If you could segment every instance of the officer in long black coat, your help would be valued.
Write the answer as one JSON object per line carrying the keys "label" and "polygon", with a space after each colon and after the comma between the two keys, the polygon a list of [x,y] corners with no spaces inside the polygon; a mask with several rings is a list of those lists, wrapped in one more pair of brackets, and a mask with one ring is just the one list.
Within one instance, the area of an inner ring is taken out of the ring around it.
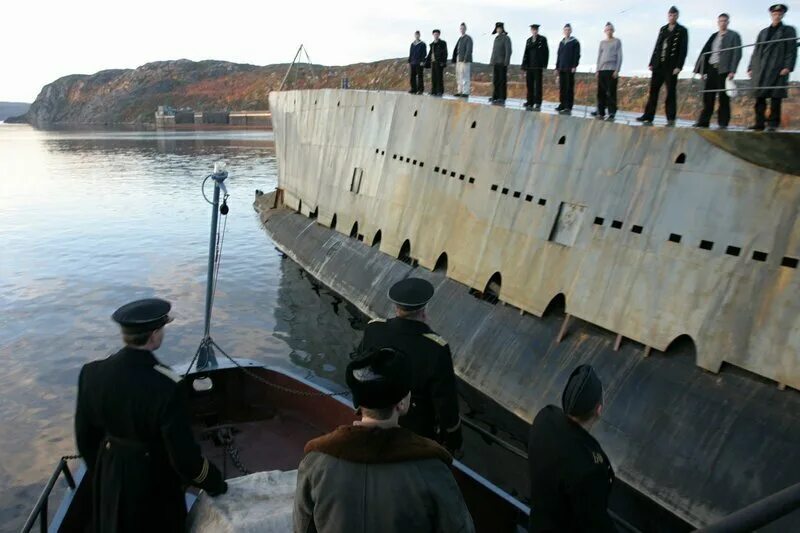
{"label": "officer in long black coat", "polygon": [[[781,117],[782,99],[788,98],[788,91],[785,87],[789,84],[789,75],[794,70],[797,57],[797,44],[795,27],[783,24],[782,19],[789,8],[784,4],[775,4],[770,7],[772,23],[759,33],[748,70],[754,87],[762,88],[754,90],[756,123],[748,129],[760,131],[765,129],[774,130],[781,126]],[[766,125],[767,98],[770,98],[770,112],[769,123]]]}
{"label": "officer in long black coat", "polygon": [[92,481],[94,531],[99,533],[116,532],[176,532],[184,530],[186,512],[184,489],[187,484],[206,490],[211,496],[226,492],[227,486],[219,470],[202,456],[191,431],[186,406],[178,385],[179,377],[153,355],[163,340],[165,325],[171,322],[169,302],[158,299],[134,301],[118,309],[112,317],[121,326],[125,348],[107,358],[86,364],[80,372],[75,420],[77,447],[85,462]]}
{"label": "officer in long black coat", "polygon": [[607,456],[595,438],[587,431],[602,412],[602,384],[590,365],[581,365],[573,371],[562,395],[562,408],[550,405],[542,409],[533,421],[528,444],[531,490],[530,533],[551,533],[609,533],[617,531],[607,511],[609,496],[614,478],[614,472]]}
{"label": "officer in long black coat", "polygon": [[456,381],[450,349],[446,341],[435,333],[426,323],[425,306],[434,294],[434,287],[428,282],[418,278],[407,278],[393,285],[389,291],[389,299],[396,305],[397,317],[388,320],[380,319],[371,321],[365,329],[364,336],[358,354],[366,353],[371,349],[390,347],[402,352],[411,359],[413,371],[413,383],[411,391],[411,406],[408,413],[400,419],[400,425],[421,435],[438,441],[452,452],[461,448],[462,440]]}

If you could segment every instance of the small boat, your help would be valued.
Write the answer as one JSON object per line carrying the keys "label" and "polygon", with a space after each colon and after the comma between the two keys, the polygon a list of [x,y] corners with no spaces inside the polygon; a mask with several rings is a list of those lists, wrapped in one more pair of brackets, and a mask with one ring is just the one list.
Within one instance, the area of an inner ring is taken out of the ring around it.
{"label": "small boat", "polygon": [[[210,338],[211,306],[218,264],[217,236],[218,213],[227,214],[225,202],[227,192],[223,183],[228,174],[223,168],[216,168],[210,177],[214,182],[213,206],[206,305],[205,335],[195,356],[183,369],[174,369],[184,376],[180,386],[185,387],[193,429],[205,457],[212,461],[229,481],[254,472],[294,471],[303,457],[305,443],[342,425],[350,425],[358,418],[345,391],[330,391],[327,387],[295,374],[291,370],[265,366],[250,360],[231,357]],[[91,523],[91,480],[82,461],[73,470],[69,461],[80,459],[77,455],[60,459],[22,529],[26,533],[38,523],[40,531],[63,532],[84,532]],[[524,530],[530,510],[526,505],[459,461],[454,461],[452,471],[461,489],[478,531],[505,532]],[[51,517],[49,511],[49,497],[62,475],[68,486],[56,511]],[[187,508],[191,509],[197,498],[196,489],[187,491]],[[226,357],[217,362],[216,353],[221,353]],[[220,193],[226,195],[220,204]]]}

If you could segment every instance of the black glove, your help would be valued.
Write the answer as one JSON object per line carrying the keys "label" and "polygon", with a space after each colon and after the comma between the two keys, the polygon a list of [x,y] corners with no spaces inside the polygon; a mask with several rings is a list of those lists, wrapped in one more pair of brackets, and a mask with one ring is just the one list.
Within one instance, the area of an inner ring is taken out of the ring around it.
{"label": "black glove", "polygon": [[227,492],[228,486],[226,482],[222,480],[221,484],[206,489],[206,491],[210,496],[214,497],[218,496]]}
{"label": "black glove", "polygon": [[200,484],[200,488],[206,491],[210,496],[214,497],[227,492],[228,487],[220,471],[213,464],[209,463],[209,470],[206,479]]}
{"label": "black glove", "polygon": [[442,438],[442,444],[452,455],[463,446],[463,440],[462,429],[460,425],[455,431],[449,432],[443,432],[441,436]]}

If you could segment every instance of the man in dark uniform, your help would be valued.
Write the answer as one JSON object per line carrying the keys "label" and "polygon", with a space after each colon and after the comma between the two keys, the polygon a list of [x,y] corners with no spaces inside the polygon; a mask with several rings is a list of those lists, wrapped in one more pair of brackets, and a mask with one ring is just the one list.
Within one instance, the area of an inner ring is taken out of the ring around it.
{"label": "man in dark uniform", "polygon": [[507,77],[508,69],[512,52],[512,44],[510,38],[505,30],[503,22],[496,22],[495,28],[492,34],[496,35],[493,45],[492,53],[490,57],[490,64],[493,69],[493,95],[489,102],[499,105],[505,105],[505,101],[507,97]]}
{"label": "man in dark uniform", "polygon": [[599,533],[617,531],[607,511],[608,500],[614,478],[614,473],[608,458],[597,441],[587,431],[602,413],[602,384],[590,365],[581,365],[572,372],[562,396],[563,410],[553,405],[543,408],[533,421],[528,446],[531,487],[531,503],[530,532]]}
{"label": "man in dark uniform", "polygon": [[448,53],[447,52],[447,45],[445,41],[440,39],[440,30],[436,29],[432,31],[433,39],[429,47],[429,50],[425,65],[426,67],[431,69],[432,89],[430,94],[433,96],[442,96],[444,93],[444,83],[443,85],[444,70],[447,64]]}
{"label": "man in dark uniform", "polygon": [[667,91],[665,108],[668,126],[674,126],[677,113],[677,87],[678,75],[683,68],[688,49],[688,32],[686,28],[678,23],[679,10],[673,5],[668,12],[668,24],[661,27],[650,61],[649,68],[652,72],[649,95],[644,114],[635,120],[651,125],[654,118],[661,86],[666,83]]}
{"label": "man in dark uniform", "polygon": [[388,292],[389,299],[395,304],[397,316],[389,320],[375,319],[368,324],[358,353],[362,354],[374,349],[390,347],[406,354],[411,360],[413,371],[413,382],[411,392],[411,406],[407,414],[400,419],[400,424],[422,436],[439,441],[451,452],[461,449],[462,437],[456,383],[451,354],[448,344],[426,324],[425,306],[434,294],[434,288],[429,282],[418,278],[407,278],[393,285]]}
{"label": "man in dark uniform", "polygon": [[427,53],[427,49],[426,45],[420,38],[420,32],[415,30],[414,39],[410,46],[409,57],[408,62],[410,66],[410,88],[409,93],[414,94],[422,94],[424,91],[424,82],[423,69]]}
{"label": "man in dark uniform", "polygon": [[[766,129],[773,131],[780,127],[782,100],[788,97],[788,90],[784,87],[789,84],[789,75],[794,70],[797,57],[797,45],[795,28],[781,22],[788,9],[783,3],[770,6],[771,24],[759,33],[748,70],[753,86],[763,88],[754,91],[755,103],[755,124],[748,129],[759,131]],[[770,116],[768,125],[766,121],[767,98],[770,98]]]}
{"label": "man in dark uniform", "polygon": [[581,53],[580,44],[578,40],[572,36],[572,31],[571,24],[567,23],[563,29],[564,38],[560,41],[557,53],[556,70],[558,74],[560,103],[555,109],[561,114],[571,114],[574,103],[575,74],[580,60]]}
{"label": "man in dark uniform", "polygon": [[539,24],[530,24],[531,32],[531,36],[527,39],[521,67],[526,74],[527,96],[525,107],[528,110],[540,111],[541,107],[543,91],[543,72],[547,67],[549,60],[549,50],[547,40],[544,36],[539,35]]}
{"label": "man in dark uniform", "polygon": [[205,490],[212,496],[224,493],[228,488],[218,469],[202,456],[191,431],[185,403],[178,386],[179,376],[157,360],[152,352],[162,344],[165,325],[171,322],[169,302],[158,299],[147,299],[125,304],[111,316],[121,327],[125,348],[105,359],[88,363],[82,368],[79,379],[75,424],[77,447],[85,462],[92,480],[94,529],[98,532],[168,532],[183,531],[186,514],[184,486],[190,484]]}

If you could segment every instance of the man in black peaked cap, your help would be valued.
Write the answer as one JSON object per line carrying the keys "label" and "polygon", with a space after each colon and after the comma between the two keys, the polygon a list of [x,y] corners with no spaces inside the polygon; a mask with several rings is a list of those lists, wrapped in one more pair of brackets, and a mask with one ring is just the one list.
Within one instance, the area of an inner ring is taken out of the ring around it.
{"label": "man in black peaked cap", "polygon": [[294,533],[378,532],[382,533],[429,532],[450,532],[473,533],[474,526],[462,496],[449,468],[452,458],[446,450],[435,442],[398,425],[398,419],[408,410],[411,403],[412,367],[407,355],[390,348],[369,351],[350,363],[346,370],[346,381],[361,419],[350,426],[341,426],[332,432],[308,442],[304,450],[306,454],[299,466],[294,506]]}
{"label": "man in black peaked cap", "polygon": [[213,496],[226,492],[227,486],[219,470],[202,456],[193,436],[185,403],[178,385],[180,377],[156,359],[152,352],[160,347],[164,337],[164,327],[171,322],[169,302],[159,299],[146,299],[129,303],[116,310],[111,317],[121,326],[124,348],[105,359],[86,364],[80,372],[75,420],[77,446],[92,479],[94,532],[166,532],[183,531],[186,515],[184,487],[193,484]]}
{"label": "man in black peaked cap", "polygon": [[450,349],[446,341],[435,333],[426,323],[426,305],[435,292],[433,286],[425,280],[417,278],[408,278],[394,284],[389,290],[388,297],[396,306],[396,317],[388,320],[380,319],[373,320],[367,325],[358,354],[364,353],[372,349],[390,347],[407,354],[410,359],[413,370],[413,383],[411,389],[411,405],[407,414],[400,419],[400,425],[421,435],[438,441],[452,452],[461,448],[462,436],[456,382]]}
{"label": "man in black peaked cap", "polygon": [[[789,84],[789,76],[795,67],[797,56],[796,30],[793,26],[785,25],[782,21],[789,8],[784,4],[775,4],[770,7],[771,24],[759,33],[752,55],[748,70],[753,86],[759,88],[754,91],[755,103],[755,124],[748,129],[757,131],[768,130],[773,131],[781,126],[782,100],[788,97],[788,91],[785,87]],[[767,99],[770,99],[770,114],[768,124],[766,117]]]}
{"label": "man in black peaked cap", "polygon": [[549,60],[549,51],[547,39],[539,33],[540,24],[530,24],[531,36],[527,39],[521,67],[525,72],[527,91],[527,97],[525,105],[525,109],[538,111],[541,109],[543,90],[543,72],[547,67]]}
{"label": "man in black peaked cap", "polygon": [[562,394],[562,409],[552,405],[544,407],[533,420],[528,446],[531,487],[531,505],[530,532],[594,532],[613,532],[617,530],[607,512],[608,500],[614,478],[614,473],[608,458],[597,441],[590,435],[589,430],[602,413],[602,383],[590,365],[581,365],[573,371]]}
{"label": "man in black peaked cap", "polygon": [[425,64],[426,67],[431,69],[432,88],[430,94],[433,96],[442,96],[444,93],[444,70],[446,66],[448,54],[447,49],[447,43],[440,39],[441,32],[437,29],[432,31],[433,40],[430,44],[427,58]]}
{"label": "man in black peaked cap", "polygon": [[673,5],[668,12],[668,24],[661,27],[656,42],[649,65],[652,74],[648,98],[643,115],[635,119],[647,125],[652,125],[656,110],[661,87],[666,84],[666,98],[665,109],[668,126],[675,126],[677,111],[677,88],[678,76],[684,65],[688,49],[688,33],[687,28],[678,23],[679,10]]}

